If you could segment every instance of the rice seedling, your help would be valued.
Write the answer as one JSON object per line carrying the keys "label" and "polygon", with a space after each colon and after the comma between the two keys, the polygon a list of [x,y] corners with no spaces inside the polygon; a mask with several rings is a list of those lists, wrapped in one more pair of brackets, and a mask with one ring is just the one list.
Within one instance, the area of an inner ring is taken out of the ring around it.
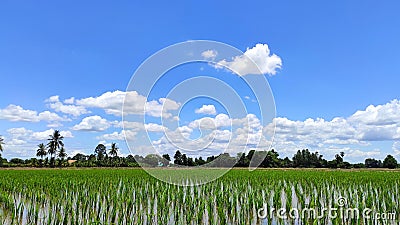
{"label": "rice seedling", "polygon": [[[375,224],[399,224],[400,195],[399,191],[400,173],[381,171],[340,171],[282,170],[257,170],[250,172],[246,170],[234,169],[215,181],[202,185],[189,185],[196,182],[189,179],[185,180],[186,186],[179,186],[159,181],[140,169],[83,169],[79,170],[0,170],[0,224],[168,224]],[[338,208],[337,213],[342,213],[348,216],[332,218],[326,214],[320,217],[305,217],[293,218],[288,216],[290,211],[296,209],[301,213],[302,209],[315,208],[318,212],[325,207]],[[371,208],[371,215],[378,213],[394,212],[394,218],[376,218],[350,217],[346,212],[345,207],[355,208],[361,211],[366,208]],[[260,217],[259,212],[266,205],[268,209],[267,217]],[[276,212],[280,209],[286,211],[287,217],[282,217]],[[345,199],[343,203],[336,201],[341,198]],[[270,212],[273,207],[274,213]]]}

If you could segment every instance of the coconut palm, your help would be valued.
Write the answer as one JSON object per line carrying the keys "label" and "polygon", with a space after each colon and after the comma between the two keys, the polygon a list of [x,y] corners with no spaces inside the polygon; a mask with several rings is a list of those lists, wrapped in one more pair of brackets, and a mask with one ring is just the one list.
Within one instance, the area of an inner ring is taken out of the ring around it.
{"label": "coconut palm", "polygon": [[67,154],[64,147],[61,147],[60,151],[59,151],[57,156],[60,158],[59,161],[59,166],[62,166],[64,161],[64,158],[67,157]]}
{"label": "coconut palm", "polygon": [[0,135],[0,150],[2,153],[3,149],[3,145],[6,143],[3,142],[4,140]]}
{"label": "coconut palm", "polygon": [[52,155],[51,156],[51,163],[53,167],[54,165],[55,159],[54,161],[53,155],[56,155],[57,151],[61,148],[64,147],[63,138],[64,138],[61,134],[59,130],[55,130],[52,135],[49,135],[50,138],[48,139],[49,143],[47,144],[48,148],[48,154]]}
{"label": "coconut palm", "polygon": [[36,155],[37,157],[41,157],[42,161],[43,159],[43,157],[47,155],[47,151],[46,146],[42,143],[38,145],[38,147]]}
{"label": "coconut palm", "polygon": [[67,154],[64,147],[61,147],[61,148],[58,154],[58,157],[63,161],[66,156],[67,158]]}
{"label": "coconut palm", "polygon": [[50,138],[47,140],[49,141],[48,146],[48,152],[51,156],[55,155],[60,148],[64,146],[63,139],[64,138],[61,134],[59,130],[55,130],[52,135],[49,135]]}
{"label": "coconut palm", "polygon": [[114,157],[117,156],[118,152],[118,146],[117,148],[116,143],[112,143],[111,146],[109,153],[110,155]]}

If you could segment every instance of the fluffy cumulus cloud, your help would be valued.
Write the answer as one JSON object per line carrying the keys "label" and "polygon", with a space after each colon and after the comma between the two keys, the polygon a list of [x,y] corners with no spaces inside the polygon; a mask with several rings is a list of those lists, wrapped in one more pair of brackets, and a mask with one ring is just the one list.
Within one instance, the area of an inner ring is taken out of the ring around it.
{"label": "fluffy cumulus cloud", "polygon": [[204,57],[206,59],[215,59],[215,58],[217,55],[218,54],[216,50],[207,50],[203,52],[202,51],[202,55],[201,53],[202,57]]}
{"label": "fluffy cumulus cloud", "polygon": [[217,113],[214,105],[204,105],[200,108],[195,110],[195,113],[200,114],[216,115],[216,113]]}
{"label": "fluffy cumulus cloud", "polygon": [[395,141],[397,142],[394,142],[392,146],[393,154],[396,156],[400,156],[400,141]]}
{"label": "fluffy cumulus cloud", "polygon": [[[50,129],[42,131],[35,131],[28,129],[24,127],[20,127],[16,128],[9,128],[4,136],[5,141],[3,156],[8,158],[17,157],[24,157],[28,158],[30,157],[34,157],[35,151],[37,145],[42,142],[47,143],[49,137],[54,131],[54,129]],[[66,139],[72,138],[74,137],[71,131],[61,131],[61,135]]]}
{"label": "fluffy cumulus cloud", "polygon": [[195,121],[190,122],[188,126],[191,128],[211,129],[219,128],[222,127],[231,126],[232,124],[232,119],[227,115],[222,113],[217,115],[214,118],[210,117],[204,117],[199,119],[193,120]]}
{"label": "fluffy cumulus cloud", "polygon": [[[111,92],[106,92],[101,95],[97,97],[90,97],[76,100],[76,104],[81,106],[93,108],[99,108],[104,109],[107,114],[121,115],[122,111],[122,108],[126,94],[124,91],[117,91]],[[142,112],[143,110],[143,105],[145,101],[144,97],[139,95],[135,92],[129,93],[129,99],[132,100],[131,106],[136,110],[140,110],[138,105],[142,105]],[[138,104],[133,104],[136,102]]]}
{"label": "fluffy cumulus cloud", "polygon": [[[254,114],[250,114],[243,118],[231,118],[225,114],[219,114],[214,117],[205,117],[193,121],[186,125],[178,127],[176,130],[167,130],[161,138],[153,141],[152,144],[158,152],[173,152],[178,148],[182,150],[185,154],[192,156],[203,156],[216,155],[224,152],[233,155],[239,152],[246,152],[252,149],[262,150],[269,149],[271,142],[263,135],[261,122]],[[191,138],[191,134],[198,132],[198,129],[201,129],[200,136],[195,135],[196,138]]]}
{"label": "fluffy cumulus cloud", "polygon": [[105,119],[97,115],[93,116],[90,116],[82,119],[82,121],[78,124],[72,127],[73,130],[84,131],[93,131],[97,132],[106,130],[107,129],[111,126],[111,123]]}
{"label": "fluffy cumulus cloud", "polygon": [[149,115],[155,117],[162,117],[169,118],[173,115],[168,111],[173,111],[179,109],[180,105],[180,104],[172,100],[165,98],[161,98],[157,101],[153,100],[145,103],[145,111],[146,115]]}
{"label": "fluffy cumulus cloud", "polygon": [[278,69],[280,69],[282,65],[282,61],[280,57],[275,54],[271,54],[268,44],[257,44],[252,48],[248,48],[243,55],[237,56],[230,61],[226,59],[222,60],[218,62],[217,67],[223,66],[228,68],[238,75],[243,76],[251,74],[262,74],[275,75]]}
{"label": "fluffy cumulus cloud", "polygon": [[[7,134],[6,145],[10,146],[15,145],[20,145],[25,144],[29,142],[34,142],[41,141],[46,142],[50,135],[54,133],[54,129],[50,129],[43,131],[37,131],[37,132],[21,127],[19,128],[11,128],[7,130],[8,136]],[[73,134],[69,131],[60,131],[61,135],[65,138],[74,138]]]}
{"label": "fluffy cumulus cloud", "polygon": [[[48,139],[50,135],[54,133],[54,129],[50,129],[40,132],[33,132],[31,136],[33,140],[42,141],[46,140]],[[65,138],[72,138],[74,137],[70,131],[60,131],[61,136],[63,136]]]}
{"label": "fluffy cumulus cloud", "polygon": [[91,113],[85,107],[77,105],[73,105],[74,101],[74,98],[71,98],[64,101],[65,104],[59,101],[59,96],[52,96],[45,101],[49,103],[48,105],[50,108],[57,112],[61,112],[62,113],[71,115],[76,117],[81,115],[84,114]]}
{"label": "fluffy cumulus cloud", "polygon": [[160,117],[162,116],[169,117],[172,115],[167,111],[179,109],[179,103],[169,99],[161,98],[157,100],[147,101],[146,97],[139,94],[135,91],[124,92],[118,90],[113,92],[107,92],[97,97],[92,97],[80,99],[76,100],[76,104],[88,108],[99,108],[104,109],[107,114],[113,114],[111,115],[121,116],[123,110],[125,115],[132,115],[130,114],[142,115],[145,113],[148,115],[156,117]]}
{"label": "fluffy cumulus cloud", "polygon": [[[160,153],[173,153],[177,148],[197,150],[186,153],[193,156],[200,153],[199,148],[203,155],[219,154],[223,151],[233,153],[251,149],[266,150],[271,146],[271,137],[275,134],[273,146],[282,156],[290,156],[299,149],[308,148],[312,151],[318,151],[329,159],[339,152],[344,150],[347,160],[358,161],[368,157],[384,158],[387,153],[400,157],[400,101],[396,99],[381,105],[371,105],[347,117],[339,117],[328,120],[320,118],[311,118],[304,120],[293,120],[283,117],[275,118],[271,124],[263,124],[255,114],[249,114],[242,118],[231,118],[227,115],[222,113],[218,114],[214,105],[203,105],[194,112],[206,116],[186,122],[174,128],[169,127],[171,120],[163,125],[156,122],[146,123],[135,121],[110,121],[98,115],[92,115],[76,120],[79,116],[91,113],[88,109],[95,108],[103,109],[106,114],[121,116],[123,103],[126,114],[136,116],[145,113],[149,116],[158,117],[174,118],[171,112],[179,109],[180,103],[164,98],[148,101],[147,98],[135,92],[114,91],[104,93],[99,96],[79,99],[71,98],[61,101],[59,96],[51,96],[45,102],[51,111],[39,112],[11,104],[0,110],[0,119],[16,122],[46,122],[48,127],[58,127],[63,122],[74,120],[75,124],[70,130],[103,132],[94,134],[94,139],[103,142],[107,141],[139,140],[147,130],[152,138],[151,142]],[[46,142],[49,135],[54,132],[54,128],[36,131],[22,127],[9,128],[4,135],[6,146],[16,156],[32,155],[32,149],[40,142]],[[247,50],[245,55],[255,57],[272,57],[266,45],[259,45]],[[239,56],[229,63],[238,63],[237,68],[248,73],[252,71],[245,66],[239,67],[238,64],[247,65],[243,56]],[[376,143],[387,141],[393,142],[391,150],[377,148]],[[263,73],[273,74],[274,67],[264,66]],[[68,130],[61,133],[65,138],[72,138],[73,134]],[[149,149],[153,146],[137,146],[137,149]],[[111,127],[118,130],[105,133]],[[11,155],[10,151],[5,151],[4,156]],[[265,61],[252,60],[257,62],[267,64]],[[61,117],[55,111],[66,115]],[[207,53],[210,58],[212,53]],[[70,120],[67,116],[72,116]]]}
{"label": "fluffy cumulus cloud", "polygon": [[63,101],[65,102],[63,103],[68,104],[74,104],[75,102],[75,97],[72,97]]}
{"label": "fluffy cumulus cloud", "polygon": [[352,115],[346,118],[335,118],[329,121],[322,119],[307,119],[303,121],[293,121],[287,118],[275,118],[274,122],[263,128],[265,132],[271,134],[275,131],[275,145],[277,149],[309,148],[319,150],[328,154],[336,150],[341,150],[345,152],[349,158],[360,159],[363,157],[370,157],[379,156],[382,152],[378,149],[362,150],[345,147],[350,145],[354,146],[367,147],[375,142],[386,141],[394,141],[393,150],[395,154],[399,152],[396,143],[399,143],[400,137],[400,101],[394,100],[386,104],[374,106],[369,106],[364,110],[359,110]]}
{"label": "fluffy cumulus cloud", "polygon": [[113,141],[118,140],[125,140],[126,137],[126,140],[130,141],[135,139],[138,132],[137,131],[129,130],[121,130],[120,132],[116,132],[116,131],[112,133],[104,134],[100,136],[97,136],[97,139],[102,141],[113,140]]}
{"label": "fluffy cumulus cloud", "polygon": [[60,121],[67,121],[68,119],[61,117],[57,114],[49,111],[46,111],[38,113],[37,111],[24,109],[20,106],[14,105],[12,104],[3,109],[0,109],[0,119],[3,119],[15,122],[19,121],[28,122],[36,122],[45,121],[49,122]]}
{"label": "fluffy cumulus cloud", "polygon": [[145,124],[145,128],[147,132],[164,132],[168,130],[169,129],[161,125],[153,123],[148,123],[150,124]]}
{"label": "fluffy cumulus cloud", "polygon": [[360,110],[355,113],[350,117],[349,116],[349,121],[355,123],[361,123],[365,125],[379,126],[396,125],[400,124],[400,100],[395,99],[390,102],[383,105],[378,105],[376,106],[372,105],[368,106],[365,110]]}

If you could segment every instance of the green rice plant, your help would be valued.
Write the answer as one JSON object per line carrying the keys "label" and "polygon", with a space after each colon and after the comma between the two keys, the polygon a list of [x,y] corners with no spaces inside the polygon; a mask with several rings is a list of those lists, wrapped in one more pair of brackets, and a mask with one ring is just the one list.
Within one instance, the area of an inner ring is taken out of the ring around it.
{"label": "green rice plant", "polygon": [[[386,221],[381,219],[376,221],[383,224],[399,224],[400,197],[399,188],[400,172],[372,171],[359,171],[355,172],[324,170],[317,171],[307,170],[256,170],[251,172],[243,169],[234,169],[215,181],[202,185],[189,185],[197,182],[185,177],[183,183],[190,186],[178,186],[157,180],[140,169],[91,169],[69,170],[44,170],[0,170],[0,224],[167,224],[329,224],[373,224],[376,220],[361,218],[339,218],[331,219],[326,215],[321,218],[279,218],[276,214],[268,212],[268,218],[259,218],[257,211],[265,205],[269,208],[284,208],[287,212],[294,208],[300,211],[308,207],[313,207],[319,210],[323,207],[339,207],[337,199],[344,196],[347,201],[345,206],[359,209],[370,208],[375,212],[396,212],[395,220]],[[182,169],[181,173],[187,175],[199,171]],[[159,173],[171,172],[160,170]],[[207,171],[200,171],[204,175]]]}

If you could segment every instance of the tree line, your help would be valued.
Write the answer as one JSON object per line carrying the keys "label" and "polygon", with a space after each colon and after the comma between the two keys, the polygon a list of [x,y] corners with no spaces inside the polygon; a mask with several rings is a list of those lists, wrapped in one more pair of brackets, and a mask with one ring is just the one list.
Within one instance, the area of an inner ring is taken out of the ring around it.
{"label": "tree line", "polygon": [[[25,160],[14,158],[9,161],[0,157],[0,166],[6,167],[9,166],[62,167],[66,167],[70,166],[79,167],[137,167],[141,166],[158,167],[204,166],[211,167],[230,167],[233,165],[236,167],[249,167],[252,160],[260,163],[260,167],[265,168],[340,168],[344,169],[359,168],[387,168],[392,169],[400,167],[397,161],[392,155],[387,155],[383,161],[372,158],[365,159],[364,163],[360,163],[352,164],[344,160],[345,153],[341,152],[335,155],[334,159],[330,160],[324,159],[322,155],[317,152],[311,152],[307,149],[299,150],[294,154],[292,158],[287,157],[283,158],[279,158],[279,153],[273,149],[266,152],[252,150],[247,153],[238,153],[235,157],[231,156],[227,153],[220,154],[216,156],[210,156],[206,158],[201,157],[190,157],[177,150],[172,158],[167,154],[160,156],[156,154],[151,154],[144,156],[139,155],[123,157],[118,156],[119,149],[114,142],[108,150],[105,145],[101,144],[97,145],[92,154],[88,155],[79,153],[72,157],[68,157],[64,147],[63,138],[59,130],[55,130],[52,135],[49,135],[48,144],[40,143],[36,151],[36,155],[39,159],[33,158]],[[0,152],[3,152],[4,139],[0,137]]]}

